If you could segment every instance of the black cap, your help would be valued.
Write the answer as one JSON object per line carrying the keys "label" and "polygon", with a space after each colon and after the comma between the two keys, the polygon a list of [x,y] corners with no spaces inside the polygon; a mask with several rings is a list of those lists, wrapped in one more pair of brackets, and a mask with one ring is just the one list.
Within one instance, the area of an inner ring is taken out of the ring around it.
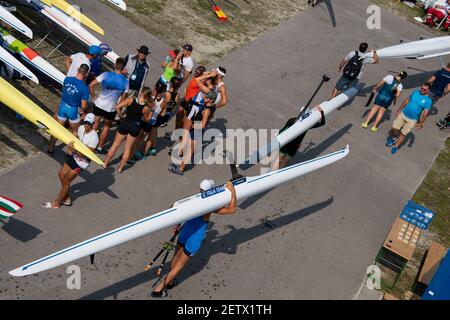
{"label": "black cap", "polygon": [[192,52],[193,50],[193,49],[192,45],[188,44],[186,44],[182,46],[182,49],[187,50],[187,51]]}
{"label": "black cap", "polygon": [[136,50],[140,53],[142,53],[146,55],[150,53],[149,48],[147,46],[143,45],[138,49]]}

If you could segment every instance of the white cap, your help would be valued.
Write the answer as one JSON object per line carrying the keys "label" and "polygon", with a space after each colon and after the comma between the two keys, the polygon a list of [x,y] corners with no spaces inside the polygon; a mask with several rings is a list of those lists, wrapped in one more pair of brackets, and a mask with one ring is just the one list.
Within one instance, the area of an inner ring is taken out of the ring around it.
{"label": "white cap", "polygon": [[216,183],[212,180],[203,180],[200,185],[200,189],[204,191],[206,191],[213,188],[215,184]]}
{"label": "white cap", "polygon": [[89,113],[85,116],[84,121],[85,122],[87,122],[91,124],[91,125],[94,124],[95,120],[95,115],[93,113]]}

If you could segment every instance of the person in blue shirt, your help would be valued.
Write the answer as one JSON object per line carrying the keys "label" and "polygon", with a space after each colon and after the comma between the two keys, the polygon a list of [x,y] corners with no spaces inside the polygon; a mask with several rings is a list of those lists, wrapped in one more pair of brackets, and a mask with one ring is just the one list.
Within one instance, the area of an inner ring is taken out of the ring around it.
{"label": "person in blue shirt", "polygon": [[[168,295],[166,289],[171,289],[176,285],[175,280],[177,276],[187,264],[191,257],[198,253],[205,238],[207,229],[211,214],[226,215],[234,214],[236,211],[236,204],[237,202],[236,191],[233,184],[230,180],[225,187],[230,193],[230,201],[228,206],[219,209],[214,212],[208,213],[186,221],[182,226],[178,225],[174,227],[175,231],[179,231],[176,251],[172,260],[170,270],[166,276],[159,282],[150,295],[155,298],[164,298]],[[211,189],[214,188],[214,181],[210,180],[203,180],[200,185],[200,190],[202,193]]]}
{"label": "person in blue shirt", "polygon": [[[85,115],[87,108],[90,94],[87,85],[85,84],[85,80],[89,73],[89,66],[83,63],[78,69],[76,77],[66,77],[64,81],[62,90],[61,101],[57,111],[56,118],[59,123],[64,126],[67,121],[68,121],[73,134],[77,137],[77,134],[81,119],[80,114],[80,108]],[[57,138],[51,137],[49,142],[48,153],[53,155]]]}
{"label": "person in blue shirt", "polygon": [[99,46],[101,50],[101,54],[91,60],[91,66],[90,73],[86,81],[86,84],[89,85],[95,78],[99,76],[102,72],[103,57],[105,57],[108,53],[112,52],[112,48],[106,43],[104,42],[99,44]]}
{"label": "person in blue shirt", "polygon": [[418,89],[413,92],[410,97],[405,100],[397,111],[397,117],[394,122],[385,146],[392,147],[391,154],[395,154],[403,142],[405,138],[411,131],[415,127],[420,130],[422,128],[432,106],[432,101],[429,96],[430,90],[430,83],[425,83]]}
{"label": "person in blue shirt", "polygon": [[449,93],[450,89],[450,63],[448,63],[446,67],[436,72],[427,82],[431,84],[430,91],[430,95],[429,95],[433,102],[433,105],[441,98]]}

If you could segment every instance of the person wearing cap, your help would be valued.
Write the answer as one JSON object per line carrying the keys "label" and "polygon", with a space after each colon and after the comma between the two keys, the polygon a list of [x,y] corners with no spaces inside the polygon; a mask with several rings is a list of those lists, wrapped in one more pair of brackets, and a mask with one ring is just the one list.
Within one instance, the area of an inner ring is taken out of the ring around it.
{"label": "person wearing cap", "polygon": [[[69,206],[73,205],[70,199],[70,185],[82,170],[86,170],[90,164],[90,159],[74,150],[73,146],[74,142],[73,141],[68,144],[68,146],[72,154],[67,160],[59,172],[59,177],[62,187],[56,199],[50,202],[41,203],[44,208],[57,209],[61,207],[61,205]],[[97,134],[93,127],[95,119],[95,115],[89,112],[85,117],[83,124],[78,129],[78,139],[92,151],[94,151],[97,146],[99,139]]]}
{"label": "person wearing cap", "polygon": [[66,67],[68,71],[67,73],[67,77],[75,77],[77,73],[79,67],[83,64],[89,65],[89,69],[91,66],[91,61],[103,52],[101,50],[98,45],[93,45],[89,47],[88,53],[77,53],[66,57],[65,60]]}
{"label": "person wearing cap", "polygon": [[182,46],[182,47],[180,63],[180,68],[178,74],[177,73],[178,78],[182,79],[183,83],[188,80],[188,79],[194,68],[194,61],[192,57],[191,56],[193,49],[192,45],[188,44],[186,44]]}
{"label": "person wearing cap", "polygon": [[88,85],[97,77],[102,73],[102,63],[103,57],[104,57],[109,53],[113,51],[113,49],[106,43],[104,42],[99,44],[99,46],[101,50],[101,54],[99,55],[91,61],[91,67],[90,74],[86,82]]}
{"label": "person wearing cap", "polygon": [[378,92],[375,102],[365,121],[361,124],[362,128],[366,129],[374,116],[377,115],[376,119],[371,129],[372,132],[378,132],[378,126],[381,121],[383,116],[392,103],[396,104],[396,102],[399,98],[403,89],[401,81],[407,77],[407,73],[403,71],[396,76],[388,75],[381,80],[373,89],[372,92],[374,94]]}
{"label": "person wearing cap", "polygon": [[150,53],[149,47],[143,45],[137,50],[137,54],[128,54],[125,58],[125,64],[124,73],[128,79],[130,83],[129,88],[130,89],[129,94],[135,95],[140,93],[145,84],[146,80],[150,67],[147,57]]}
{"label": "person wearing cap", "polygon": [[[115,68],[114,72],[105,72],[90,83],[89,87],[94,105],[93,113],[96,117],[94,127],[95,131],[99,128],[101,119],[103,118],[103,128],[101,133],[97,151],[102,154],[107,153],[102,149],[105,143],[112,123],[116,115],[116,105],[126,99],[129,86],[129,82],[123,73],[125,62],[123,58],[118,58],[115,64]],[[101,84],[102,88],[101,92],[97,98],[97,96],[94,89],[96,85]]]}
{"label": "person wearing cap", "polygon": [[[175,284],[175,279],[185,266],[191,257],[198,253],[205,238],[209,220],[210,220],[211,214],[226,215],[234,214],[236,211],[237,200],[236,193],[233,183],[229,181],[224,187],[230,192],[231,198],[228,206],[215,211],[192,219],[184,223],[180,230],[180,225],[175,226],[174,229],[179,232],[176,251],[172,260],[170,271],[154,289],[151,293],[151,296],[155,298],[163,298],[167,296],[167,292],[166,289],[172,289]],[[200,185],[200,190],[202,193],[211,189],[214,188],[214,181],[210,180],[204,180]]]}
{"label": "person wearing cap", "polygon": [[[86,64],[82,64],[78,69],[76,77],[65,77],[61,94],[61,101],[56,114],[56,119],[63,127],[67,121],[68,121],[73,134],[76,136],[79,128],[81,119],[80,116],[80,109],[85,115],[86,113],[90,94],[88,87],[85,83],[86,78],[89,72],[89,68]],[[54,154],[56,139],[52,136],[49,141],[48,154]]]}

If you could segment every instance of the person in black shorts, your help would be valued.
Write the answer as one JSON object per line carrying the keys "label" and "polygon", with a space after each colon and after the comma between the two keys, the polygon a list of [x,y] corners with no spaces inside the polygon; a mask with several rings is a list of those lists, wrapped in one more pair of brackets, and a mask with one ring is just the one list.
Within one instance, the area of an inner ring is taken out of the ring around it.
{"label": "person in black shorts", "polygon": [[204,130],[208,122],[210,113],[203,112],[208,108],[213,106],[217,96],[213,90],[205,94],[199,91],[198,97],[191,100],[186,109],[186,118],[184,121],[184,135],[182,140],[179,145],[178,156],[184,155],[182,163],[178,165],[171,163],[168,170],[173,173],[180,175],[183,175],[187,164],[191,162],[192,157],[197,147],[198,143],[196,140],[195,131],[198,130]]}
{"label": "person in black shorts", "polygon": [[[273,171],[286,167],[289,161],[294,158],[300,147],[302,142],[304,139],[307,133],[310,129],[309,129],[299,136],[279,149],[278,153],[275,160],[273,161],[272,170]],[[321,113],[321,118],[320,122],[316,123],[311,129],[320,127],[325,125],[325,115],[323,111],[319,105],[314,108]],[[284,127],[280,130],[280,134],[296,123],[300,119],[296,118],[290,118],[286,123]]]}
{"label": "person in black shorts", "polygon": [[105,169],[116,153],[123,141],[125,141],[124,153],[123,153],[120,164],[117,171],[119,173],[123,172],[123,170],[127,162],[131,157],[134,145],[140,133],[143,115],[149,113],[153,100],[151,96],[151,88],[144,88],[138,98],[131,96],[116,106],[116,111],[119,115],[122,108],[127,107],[125,115],[117,131],[114,142],[109,151],[104,162]]}
{"label": "person in black shorts", "polygon": [[[74,143],[72,140],[68,145],[71,156],[69,157],[60,170],[58,174],[61,184],[61,189],[56,199],[52,201],[42,203],[42,207],[49,209],[59,209],[62,205],[67,206],[72,206],[72,202],[70,198],[70,188],[71,184],[82,171],[88,169],[90,165],[90,160],[85,156],[79,153],[74,150]],[[93,128],[93,126],[95,119],[95,115],[89,112],[85,117],[84,121],[78,129],[78,139],[92,151],[94,151],[98,144],[99,138],[96,132]]]}

